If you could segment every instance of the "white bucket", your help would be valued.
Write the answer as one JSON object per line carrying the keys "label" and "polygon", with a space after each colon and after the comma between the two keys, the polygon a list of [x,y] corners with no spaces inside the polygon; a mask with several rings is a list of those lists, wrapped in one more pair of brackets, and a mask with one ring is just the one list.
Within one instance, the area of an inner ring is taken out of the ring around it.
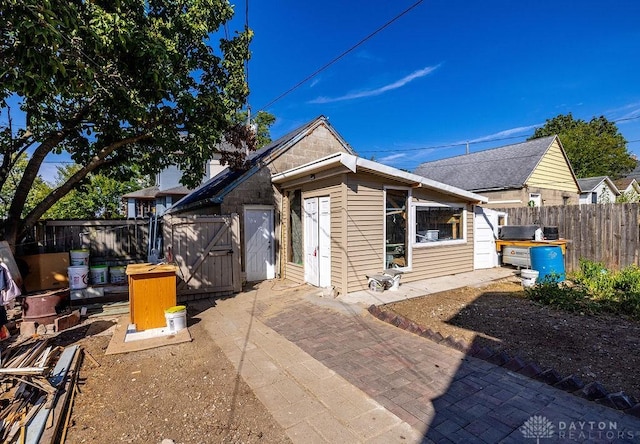
{"label": "white bucket", "polygon": [[69,285],[70,289],[83,289],[87,287],[88,283],[89,267],[84,265],[77,266],[72,266],[68,267]]}
{"label": "white bucket", "polygon": [[522,286],[525,287],[533,287],[535,284],[539,274],[539,272],[535,270],[526,269],[521,270]]}
{"label": "white bucket", "polygon": [[107,277],[108,269],[107,265],[97,265],[90,268],[90,275],[92,284],[106,284],[108,281]]}
{"label": "white bucket", "polygon": [[165,316],[168,330],[172,333],[175,333],[186,328],[187,327],[186,316],[186,306],[176,306],[165,310]]}
{"label": "white bucket", "polygon": [[110,282],[113,284],[117,284],[126,283],[126,279],[125,268],[124,266],[112,266],[109,270],[110,278]]}
{"label": "white bucket", "polygon": [[79,250],[70,250],[70,264],[73,266],[83,266],[81,265],[89,266],[89,258],[90,254],[89,250],[83,249]]}

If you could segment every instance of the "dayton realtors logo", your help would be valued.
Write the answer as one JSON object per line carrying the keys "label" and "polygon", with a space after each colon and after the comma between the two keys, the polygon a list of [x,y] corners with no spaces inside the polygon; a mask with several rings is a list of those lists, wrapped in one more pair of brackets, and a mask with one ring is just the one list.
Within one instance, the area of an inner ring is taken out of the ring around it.
{"label": "dayton realtors logo", "polygon": [[539,444],[541,438],[552,438],[554,435],[554,426],[545,416],[532,416],[519,428],[525,438],[533,438],[537,439],[537,444]]}
{"label": "dayton realtors logo", "polygon": [[547,439],[556,437],[564,441],[577,441],[582,442],[592,440],[603,440],[632,439],[640,436],[640,432],[618,430],[618,424],[614,421],[559,421],[555,424],[543,416],[532,416],[520,427],[520,431],[525,438],[529,438],[536,439],[536,443],[539,444],[541,439]]}

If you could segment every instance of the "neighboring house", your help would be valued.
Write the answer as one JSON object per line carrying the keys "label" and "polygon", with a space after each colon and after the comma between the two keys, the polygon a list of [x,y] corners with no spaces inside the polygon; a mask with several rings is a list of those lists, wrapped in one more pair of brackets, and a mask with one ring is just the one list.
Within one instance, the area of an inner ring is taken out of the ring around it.
{"label": "neighboring house", "polygon": [[578,183],[580,187],[580,193],[579,204],[614,203],[620,192],[611,179],[607,176],[599,176],[595,177],[578,179]]}
{"label": "neighboring house", "polygon": [[624,202],[638,202],[640,199],[640,185],[635,178],[629,177],[624,178],[613,181],[616,188],[621,192],[620,196],[624,197]]}
{"label": "neighboring house", "polygon": [[240,215],[241,266],[247,281],[253,281],[274,278],[280,269],[280,258],[278,247],[281,243],[281,214],[282,196],[277,188],[271,183],[271,176],[337,152],[355,154],[351,148],[330,124],[326,117],[320,116],[264,147],[248,155],[247,170],[226,169],[174,204],[166,213],[173,215],[220,215],[236,213]]}
{"label": "neighboring house", "polygon": [[393,268],[403,272],[402,283],[474,270],[474,205],[487,202],[483,196],[343,152],[334,154],[291,169],[275,171],[271,179],[278,187],[282,201],[276,205],[281,206],[282,239],[280,243],[281,273],[283,277],[298,283],[308,283],[321,287],[333,287],[341,294],[367,289],[369,275],[378,274],[385,269]]}
{"label": "neighboring house", "polygon": [[[126,214],[127,218],[134,218],[147,217],[150,213],[162,216],[167,209],[191,191],[186,187],[180,184],[183,173],[178,167],[173,165],[164,169],[156,175],[155,185],[123,195],[122,197],[126,204]],[[203,182],[213,177],[226,168],[220,164],[219,157],[218,158],[211,160],[206,164]]]}
{"label": "neighboring house", "polygon": [[421,164],[414,170],[415,174],[459,188],[488,197],[489,201],[485,206],[491,208],[505,208],[509,207],[577,204],[580,189],[569,161],[558,137],[550,136],[520,143]]}

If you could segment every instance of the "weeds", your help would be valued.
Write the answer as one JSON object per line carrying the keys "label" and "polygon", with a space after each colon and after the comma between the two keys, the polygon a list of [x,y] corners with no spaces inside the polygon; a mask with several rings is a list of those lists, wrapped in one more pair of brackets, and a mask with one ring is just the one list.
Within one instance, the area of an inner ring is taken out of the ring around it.
{"label": "weeds", "polygon": [[640,320],[640,268],[634,265],[625,268],[619,271],[609,271],[602,263],[584,260],[580,260],[580,270],[568,276],[570,282],[559,282],[552,276],[548,277],[533,287],[527,288],[525,292],[528,298],[546,305],[569,311],[576,311],[591,314],[604,313],[602,312],[627,315]]}

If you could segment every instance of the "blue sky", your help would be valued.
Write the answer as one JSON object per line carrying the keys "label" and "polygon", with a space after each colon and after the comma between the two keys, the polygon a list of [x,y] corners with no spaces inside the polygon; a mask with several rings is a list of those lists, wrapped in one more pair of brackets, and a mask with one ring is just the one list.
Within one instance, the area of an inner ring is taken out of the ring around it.
{"label": "blue sky", "polygon": [[[593,1],[541,0],[529,3],[510,0],[463,1],[425,0],[416,5],[416,0],[325,1],[321,3],[289,0],[249,2],[249,24],[255,33],[249,65],[250,103],[253,113],[263,108],[277,117],[271,136],[278,137],[320,115],[326,115],[335,128],[360,155],[399,168],[412,170],[421,162],[463,154],[468,140],[471,152],[523,141],[548,118],[571,112],[575,117],[587,120],[602,115],[615,122],[629,143],[628,150],[640,156],[640,0],[621,0],[605,3]],[[280,96],[415,4],[416,6],[330,66],[275,102]],[[47,180],[54,180],[57,161],[68,161],[68,156],[49,156],[40,173]],[[246,2],[236,3],[236,16],[228,31],[244,26]]]}
{"label": "blue sky", "polygon": [[[471,152],[523,141],[548,118],[571,112],[575,117],[587,120],[602,115],[617,122],[631,152],[640,156],[640,1],[622,0],[613,2],[546,0],[519,2],[508,0],[469,1],[455,0],[424,1],[326,69],[274,103],[269,103],[411,6],[417,1],[326,1],[322,3],[283,0],[272,2],[250,2],[249,23],[255,34],[249,68],[250,104],[254,113],[263,108],[278,118],[271,135],[275,138],[323,113],[359,155],[410,171],[421,162],[465,153],[465,141],[469,141]],[[235,3],[240,26],[245,18],[245,3]]]}

